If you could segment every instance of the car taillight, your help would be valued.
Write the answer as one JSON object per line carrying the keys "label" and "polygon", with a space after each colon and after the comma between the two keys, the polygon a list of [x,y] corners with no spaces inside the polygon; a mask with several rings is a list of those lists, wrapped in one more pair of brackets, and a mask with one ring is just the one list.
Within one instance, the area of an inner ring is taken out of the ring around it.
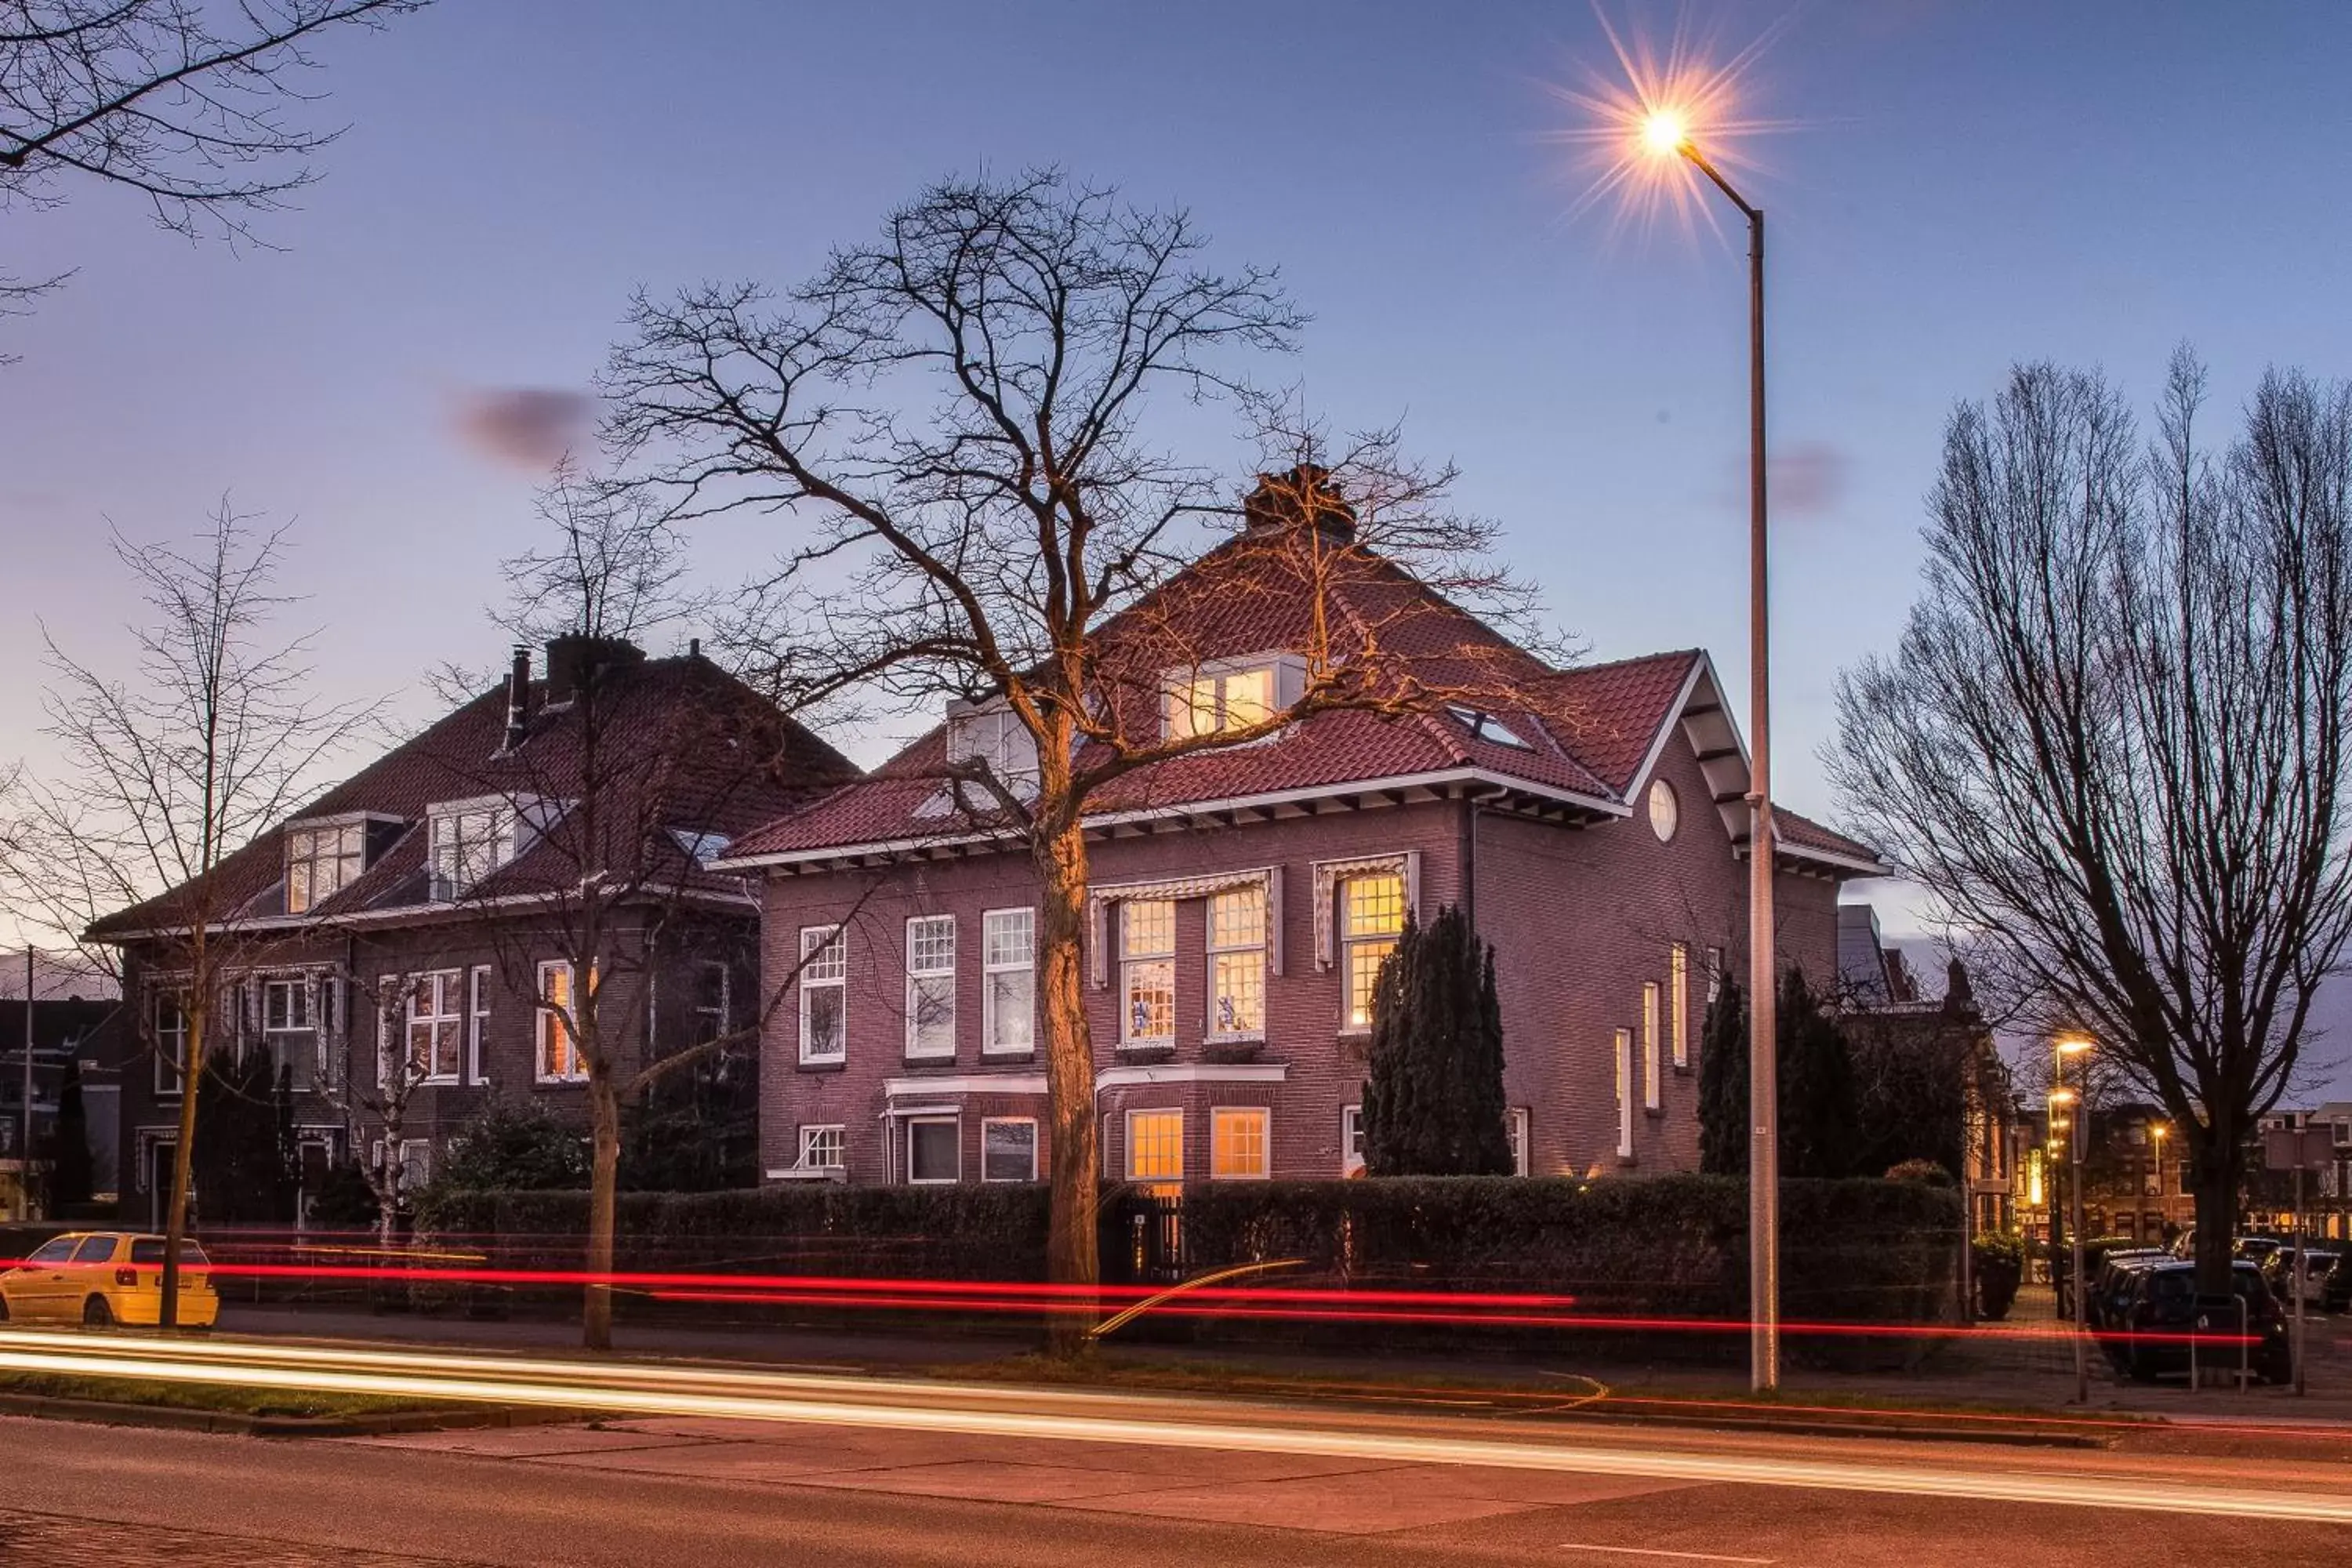
{"label": "car taillight", "polygon": [[137,1271],[131,1268],[118,1268],[114,1272],[114,1283],[119,1287],[135,1287],[138,1282]]}

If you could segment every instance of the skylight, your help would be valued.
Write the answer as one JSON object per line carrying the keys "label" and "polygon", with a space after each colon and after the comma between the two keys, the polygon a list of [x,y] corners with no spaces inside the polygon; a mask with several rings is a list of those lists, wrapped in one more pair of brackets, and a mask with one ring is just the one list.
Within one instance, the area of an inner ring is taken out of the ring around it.
{"label": "skylight", "polygon": [[1449,704],[1447,712],[1475,738],[1518,749],[1533,749],[1531,742],[1496,715],[1459,704]]}

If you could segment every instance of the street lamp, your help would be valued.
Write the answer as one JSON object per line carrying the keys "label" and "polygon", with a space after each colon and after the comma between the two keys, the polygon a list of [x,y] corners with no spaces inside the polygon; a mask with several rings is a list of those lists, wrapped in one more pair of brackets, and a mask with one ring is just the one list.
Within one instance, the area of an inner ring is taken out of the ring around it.
{"label": "street lamp", "polygon": [[1749,353],[1750,450],[1749,605],[1751,758],[1747,802],[1749,811],[1749,1029],[1751,1385],[1758,1392],[1776,1389],[1780,1379],[1775,918],[1773,893],[1774,837],[1769,789],[1768,545],[1764,308],[1764,215],[1735,188],[1696,142],[1685,113],[1672,106],[1654,106],[1640,122],[1640,143],[1653,159],[1679,158],[1706,176],[1747,218],[1749,231],[1750,350]]}
{"label": "street lamp", "polygon": [[[2073,1308],[2076,1328],[2073,1338],[2077,1404],[2088,1404],[2087,1314],[2084,1286],[2084,1164],[2088,1117],[2088,1104],[2083,1104],[2069,1119],[2069,1150],[2072,1241],[2071,1277]],[[2054,1041],[2057,1086],[2052,1091],[2053,1103],[2077,1104],[2082,1096],[2063,1086],[2064,1068],[2068,1059],[2085,1056],[2095,1048],[2092,1041],[2079,1037],[2061,1037]]]}

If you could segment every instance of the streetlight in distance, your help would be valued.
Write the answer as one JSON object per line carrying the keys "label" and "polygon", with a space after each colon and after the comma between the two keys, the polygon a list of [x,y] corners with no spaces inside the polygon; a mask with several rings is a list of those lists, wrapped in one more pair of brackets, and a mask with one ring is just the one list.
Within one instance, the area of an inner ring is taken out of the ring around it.
{"label": "streetlight in distance", "polygon": [[1749,632],[1751,759],[1747,803],[1749,810],[1749,1029],[1751,1384],[1756,1391],[1777,1389],[1780,1374],[1780,1315],[1774,868],[1774,839],[1769,785],[1768,523],[1765,377],[1764,215],[1731,184],[1696,142],[1688,113],[1676,106],[1652,105],[1639,125],[1639,146],[1653,160],[1678,159],[1706,176],[1747,218],[1749,233]]}
{"label": "streetlight in distance", "polygon": [[2072,1242],[2071,1274],[2075,1331],[2073,1336],[2077,1404],[2088,1404],[2087,1312],[2084,1287],[2084,1167],[2089,1109],[2079,1091],[2063,1087],[2064,1067],[2069,1060],[2086,1057],[2095,1047],[2093,1041],[2078,1036],[2061,1036],[2054,1041],[2057,1087],[2052,1090],[2052,1100],[2078,1107],[2069,1118],[2069,1151]]}

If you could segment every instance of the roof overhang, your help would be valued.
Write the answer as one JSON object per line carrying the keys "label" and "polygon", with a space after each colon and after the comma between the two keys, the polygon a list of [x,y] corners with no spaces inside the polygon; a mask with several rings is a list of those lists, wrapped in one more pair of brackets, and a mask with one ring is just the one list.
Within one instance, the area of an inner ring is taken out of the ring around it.
{"label": "roof overhang", "polygon": [[[527,913],[536,910],[561,909],[577,895],[566,892],[541,891],[441,903],[413,904],[322,915],[260,916],[208,922],[204,928],[208,934],[266,936],[307,933],[331,934],[346,930],[444,924],[457,921]],[[760,901],[751,894],[669,886],[648,886],[614,896],[614,903],[625,907],[653,901],[675,901],[757,913]],[[194,927],[164,926],[88,934],[87,940],[105,945],[186,938]]]}

